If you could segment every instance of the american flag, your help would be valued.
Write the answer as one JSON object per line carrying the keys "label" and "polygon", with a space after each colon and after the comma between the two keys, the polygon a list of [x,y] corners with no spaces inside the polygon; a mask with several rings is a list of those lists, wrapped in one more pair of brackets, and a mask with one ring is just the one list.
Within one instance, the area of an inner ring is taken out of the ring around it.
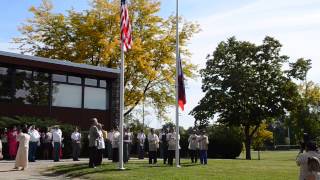
{"label": "american flag", "polygon": [[130,22],[128,12],[127,3],[126,5],[126,0],[121,0],[121,40],[123,44],[123,48],[125,52],[129,49],[131,49],[132,42],[132,38],[131,31],[132,31]]}

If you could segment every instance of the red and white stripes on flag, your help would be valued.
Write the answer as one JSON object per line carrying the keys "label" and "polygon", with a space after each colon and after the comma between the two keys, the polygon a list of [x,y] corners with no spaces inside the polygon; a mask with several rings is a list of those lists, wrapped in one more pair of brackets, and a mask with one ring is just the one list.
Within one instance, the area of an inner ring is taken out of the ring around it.
{"label": "red and white stripes on flag", "polygon": [[125,52],[129,49],[131,49],[132,41],[132,34],[131,24],[129,19],[128,10],[126,2],[126,0],[121,0],[121,39],[123,44],[123,48]]}

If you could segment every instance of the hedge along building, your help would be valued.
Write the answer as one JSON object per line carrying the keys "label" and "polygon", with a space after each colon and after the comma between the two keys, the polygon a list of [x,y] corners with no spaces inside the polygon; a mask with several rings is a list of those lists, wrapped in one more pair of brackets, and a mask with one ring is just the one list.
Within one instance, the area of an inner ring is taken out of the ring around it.
{"label": "hedge along building", "polygon": [[119,78],[120,70],[95,66],[74,63],[67,61],[24,55],[0,51],[0,116],[21,116],[38,117],[42,118],[47,117],[53,118],[62,123],[66,123],[79,126],[84,129],[89,127],[91,118],[96,117],[103,123],[107,130],[119,122]]}

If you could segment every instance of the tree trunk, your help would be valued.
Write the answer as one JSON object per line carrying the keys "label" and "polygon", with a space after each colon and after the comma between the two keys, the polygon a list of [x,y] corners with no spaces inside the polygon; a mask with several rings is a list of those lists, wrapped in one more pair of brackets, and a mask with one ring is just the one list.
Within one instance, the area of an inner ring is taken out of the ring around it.
{"label": "tree trunk", "polygon": [[250,130],[250,126],[245,126],[245,144],[246,154],[246,158],[247,160],[251,160],[251,141],[252,139],[250,135],[250,131],[248,130]]}

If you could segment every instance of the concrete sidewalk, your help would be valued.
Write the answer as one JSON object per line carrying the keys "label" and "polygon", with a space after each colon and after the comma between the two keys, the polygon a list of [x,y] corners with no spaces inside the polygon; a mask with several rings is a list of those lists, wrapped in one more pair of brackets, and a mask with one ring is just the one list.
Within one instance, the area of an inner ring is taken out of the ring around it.
{"label": "concrete sidewalk", "polygon": [[3,161],[5,160],[0,161],[0,180],[42,180],[53,179],[58,180],[71,179],[61,175],[57,176],[52,174],[52,173],[47,171],[48,168],[58,165],[74,164],[81,163],[88,163],[88,159],[80,159],[80,161],[72,161],[72,159],[64,159],[60,161],[62,162],[54,162],[51,160],[39,160],[35,162],[29,163],[29,164],[28,168],[23,171],[15,170],[13,169],[15,161]]}

